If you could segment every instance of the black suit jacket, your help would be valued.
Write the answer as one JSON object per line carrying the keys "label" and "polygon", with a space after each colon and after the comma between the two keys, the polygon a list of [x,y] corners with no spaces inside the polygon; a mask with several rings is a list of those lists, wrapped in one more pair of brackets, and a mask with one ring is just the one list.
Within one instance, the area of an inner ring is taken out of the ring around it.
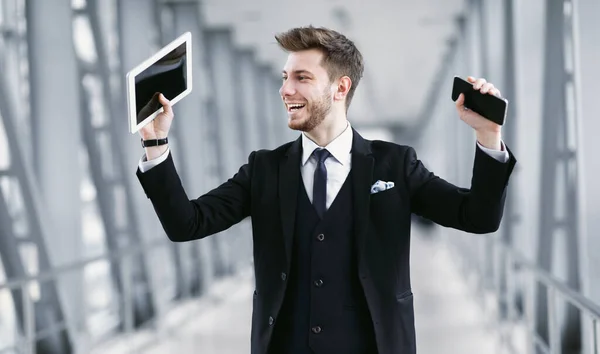
{"label": "black suit jacket", "polygon": [[[511,151],[508,163],[499,162],[476,148],[471,189],[459,188],[434,175],[419,161],[413,148],[387,142],[365,140],[354,130],[352,161],[354,207],[352,220],[357,238],[359,275],[374,325],[379,354],[416,353],[413,305],[409,266],[411,213],[416,213],[441,225],[475,233],[489,233],[497,230],[501,221],[508,180],[516,161]],[[295,212],[300,179],[301,138],[272,150],[252,151],[248,160],[231,179],[197,199],[189,200],[182,186],[171,157],[146,173],[137,172],[138,177],[158,216],[169,238],[178,242],[199,239],[226,229],[250,216],[252,220],[254,261],[256,285],[253,306],[251,343],[252,353],[265,354],[270,341],[274,323],[283,300],[286,282],[282,280],[281,274],[289,272],[295,222]],[[395,188],[371,195],[370,186],[378,180],[393,181]]]}

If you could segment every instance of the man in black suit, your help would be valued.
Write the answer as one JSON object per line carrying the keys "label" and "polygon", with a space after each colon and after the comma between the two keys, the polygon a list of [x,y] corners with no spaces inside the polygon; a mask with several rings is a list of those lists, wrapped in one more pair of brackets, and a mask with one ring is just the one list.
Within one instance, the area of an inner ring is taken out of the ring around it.
{"label": "man in black suit", "polygon": [[[353,43],[340,33],[322,28],[296,28],[276,36],[279,45],[290,54],[284,68],[280,94],[288,112],[288,127],[302,132],[299,138],[275,149],[251,152],[247,161],[232,178],[199,198],[190,200],[183,189],[167,145],[148,147],[137,171],[137,175],[169,238],[176,242],[199,239],[222,231],[250,216],[252,221],[256,286],[253,302],[251,353],[356,353],[407,354],[416,352],[413,303],[409,266],[411,212],[443,225],[473,233],[489,233],[497,230],[501,221],[508,180],[516,160],[501,141],[501,127],[464,107],[463,95],[455,102],[460,118],[476,131],[477,141],[471,189],[459,188],[430,173],[418,159],[413,148],[388,142],[364,140],[350,125],[346,118],[347,109],[363,72],[363,58]],[[174,114],[163,95],[160,99],[166,111],[139,132],[145,140],[166,138]],[[483,79],[469,78],[475,89],[488,94],[501,95],[494,86]]]}

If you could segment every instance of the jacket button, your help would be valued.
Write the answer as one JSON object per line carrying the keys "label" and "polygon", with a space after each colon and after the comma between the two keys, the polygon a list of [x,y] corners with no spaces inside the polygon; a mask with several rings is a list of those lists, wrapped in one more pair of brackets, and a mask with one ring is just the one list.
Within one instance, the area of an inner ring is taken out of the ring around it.
{"label": "jacket button", "polygon": [[320,330],[322,330],[320,326],[316,326],[311,329],[313,333],[318,334],[322,331]]}
{"label": "jacket button", "polygon": [[274,322],[274,318],[271,316],[270,315],[268,322],[269,320],[269,326],[272,326]]}
{"label": "jacket button", "polygon": [[319,280],[315,280],[314,283],[315,286],[317,287],[321,287],[323,284],[323,282],[320,278]]}
{"label": "jacket button", "polygon": [[323,241],[325,237],[324,234],[319,234],[317,237],[318,241]]}
{"label": "jacket button", "polygon": [[281,279],[285,281],[287,277],[287,276],[285,272],[282,272],[281,275]]}

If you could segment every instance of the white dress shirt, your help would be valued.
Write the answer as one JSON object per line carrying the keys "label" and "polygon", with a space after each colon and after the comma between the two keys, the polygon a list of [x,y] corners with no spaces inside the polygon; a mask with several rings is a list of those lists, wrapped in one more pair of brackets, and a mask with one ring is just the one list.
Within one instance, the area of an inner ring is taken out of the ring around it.
{"label": "white dress shirt", "polygon": [[[351,152],[353,137],[353,132],[348,122],[346,129],[337,137],[326,146],[322,147],[329,151],[330,155],[324,162],[327,172],[326,195],[326,209],[330,209],[329,208],[343,185],[351,169]],[[319,146],[311,140],[303,132],[302,137],[302,146],[301,173],[306,192],[311,203],[313,200],[313,193],[314,175],[317,165],[317,160],[313,153]]]}
{"label": "white dress shirt", "polygon": [[[344,183],[351,169],[351,151],[353,139],[353,132],[350,123],[348,123],[346,129],[337,137],[325,147],[331,155],[325,162],[325,166],[327,170],[326,201],[326,208],[328,209],[337,195]],[[313,198],[313,180],[317,162],[316,157],[312,155],[313,151],[320,147],[303,133],[302,136],[302,146],[303,150],[301,162],[301,173],[306,192],[311,203]],[[169,152],[169,148],[162,155],[147,162],[145,153],[141,158],[139,164],[139,169],[143,173],[167,159]],[[477,142],[477,146],[488,155],[501,162],[508,162],[509,155],[502,141],[502,151],[485,148]]]}

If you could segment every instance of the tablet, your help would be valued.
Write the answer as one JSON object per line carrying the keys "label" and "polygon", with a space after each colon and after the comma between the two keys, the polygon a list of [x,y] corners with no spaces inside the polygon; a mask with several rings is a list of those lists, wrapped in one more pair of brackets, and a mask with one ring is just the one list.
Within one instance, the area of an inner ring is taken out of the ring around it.
{"label": "tablet", "polygon": [[161,49],[156,53],[128,72],[126,78],[129,130],[133,134],[152,121],[163,109],[158,100],[158,94],[161,93],[174,105],[191,92],[192,88],[192,53],[191,32],[186,32]]}

